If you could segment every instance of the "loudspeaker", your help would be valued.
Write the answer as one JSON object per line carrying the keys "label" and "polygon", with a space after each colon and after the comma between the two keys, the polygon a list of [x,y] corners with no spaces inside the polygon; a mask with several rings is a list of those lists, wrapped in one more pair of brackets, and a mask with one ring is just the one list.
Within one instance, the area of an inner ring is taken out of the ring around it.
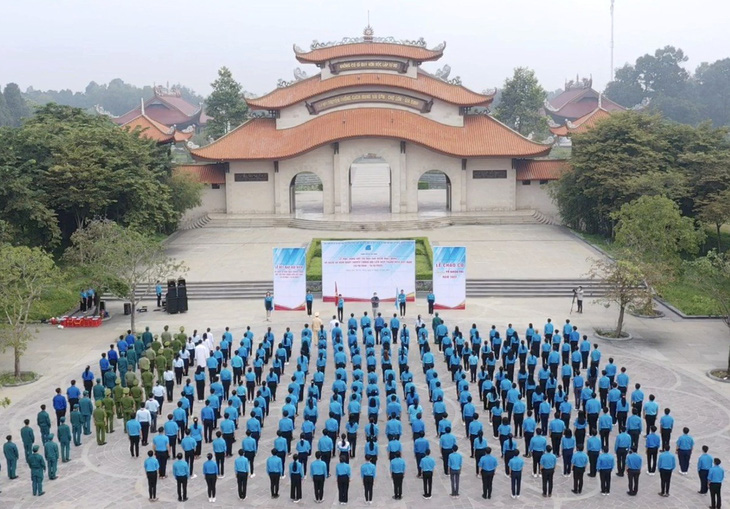
{"label": "loudspeaker", "polygon": [[178,293],[176,288],[172,287],[168,291],[166,295],[166,309],[168,314],[177,314],[179,310],[178,303]]}
{"label": "loudspeaker", "polygon": [[176,286],[176,282],[175,279],[168,279],[167,284],[168,289],[177,287]]}
{"label": "loudspeaker", "polygon": [[178,300],[177,304],[179,312],[183,313],[188,310],[188,301],[187,290],[183,280],[183,284],[178,283],[177,294]]}
{"label": "loudspeaker", "polygon": [[184,278],[180,277],[179,279],[178,277],[177,283],[178,287],[185,287],[186,285],[186,281]]}
{"label": "loudspeaker", "polygon": [[124,303],[124,315],[127,316],[131,315],[132,311],[132,307],[131,303]]}

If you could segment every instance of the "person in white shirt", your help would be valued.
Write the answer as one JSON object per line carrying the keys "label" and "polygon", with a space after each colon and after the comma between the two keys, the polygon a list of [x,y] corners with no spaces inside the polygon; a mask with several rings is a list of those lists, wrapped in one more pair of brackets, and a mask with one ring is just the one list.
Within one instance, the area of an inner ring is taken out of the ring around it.
{"label": "person in white shirt", "polygon": [[[184,371],[185,365],[184,361],[181,356],[181,353],[178,353],[173,360],[172,365],[174,372],[175,377],[175,381],[177,385],[182,385],[182,379]],[[187,352],[184,353],[187,354]]]}
{"label": "person in white shirt", "polygon": [[152,389],[152,394],[155,400],[158,404],[158,416],[162,411],[163,405],[165,397],[165,388],[161,385],[159,380],[157,380],[155,385]]}
{"label": "person in white shirt", "polygon": [[[136,413],[136,419],[141,425],[141,442],[142,446],[147,446],[150,426],[152,422],[152,416],[150,411],[146,407],[144,403]],[[151,401],[156,404],[154,400]]]}
{"label": "person in white shirt", "polygon": [[[157,429],[157,417],[160,407],[159,402],[155,399],[154,395],[155,391],[155,387],[153,387],[152,393],[149,397],[145,404],[145,409],[149,411],[151,416],[151,425],[152,429]],[[163,393],[164,396],[164,390]]]}
{"label": "person in white shirt", "polygon": [[329,329],[330,335],[335,326],[339,323],[336,316],[333,315],[333,319],[329,322]]}
{"label": "person in white shirt", "polygon": [[209,350],[202,342],[198,342],[195,348],[195,358],[196,366],[201,367],[205,369],[206,367],[206,362],[209,355]]}
{"label": "person in white shirt", "polygon": [[[189,367],[190,363],[190,353],[186,348],[182,348],[179,353],[180,360],[181,358],[183,362],[183,368],[184,376],[188,376]],[[174,367],[174,362],[173,365]]]}
{"label": "person in white shirt", "polygon": [[421,327],[425,326],[425,322],[422,319],[421,315],[419,314],[415,322],[415,328],[418,329]]}
{"label": "person in white shirt", "polygon": [[209,352],[213,352],[215,348],[214,339],[213,335],[209,332],[207,332],[203,334],[203,344],[208,348]]}
{"label": "person in white shirt", "polygon": [[167,396],[167,401],[172,403],[173,399],[173,392],[175,381],[175,374],[173,370],[169,368],[163,373],[163,379],[165,383],[165,387]]}

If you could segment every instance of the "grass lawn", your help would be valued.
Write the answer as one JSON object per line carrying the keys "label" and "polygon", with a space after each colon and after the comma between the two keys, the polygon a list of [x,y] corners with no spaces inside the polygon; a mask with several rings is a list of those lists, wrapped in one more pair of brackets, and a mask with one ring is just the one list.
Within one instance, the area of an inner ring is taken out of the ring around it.
{"label": "grass lawn", "polygon": [[33,321],[38,321],[52,317],[65,315],[68,312],[77,308],[79,297],[79,290],[84,286],[84,282],[65,274],[61,282],[57,287],[46,291],[39,301],[36,302],[29,317]]}
{"label": "grass lawn", "polygon": [[411,237],[409,238],[383,239],[372,238],[374,239],[354,239],[314,238],[311,242],[306,257],[307,277],[307,281],[321,281],[322,277],[321,241],[332,241],[348,240],[414,240],[415,244],[416,280],[431,280],[433,264],[432,261],[432,250],[427,237]]}
{"label": "grass lawn", "polygon": [[[721,313],[720,308],[717,303],[704,292],[700,286],[689,281],[679,274],[675,280],[656,288],[659,296],[687,315],[716,315]],[[580,232],[575,232],[580,237],[612,256],[617,253],[612,241],[600,235]],[[716,231],[712,229],[707,231],[708,234],[702,254],[707,250],[716,248],[717,242]],[[723,249],[727,249],[730,244],[730,229],[721,231],[721,238]]]}

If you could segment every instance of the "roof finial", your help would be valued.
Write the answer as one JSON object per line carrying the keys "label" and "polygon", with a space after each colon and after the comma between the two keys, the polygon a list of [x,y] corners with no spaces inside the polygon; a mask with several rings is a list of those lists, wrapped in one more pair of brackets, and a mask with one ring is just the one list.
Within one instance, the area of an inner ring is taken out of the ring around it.
{"label": "roof finial", "polygon": [[366,27],[363,32],[363,38],[364,42],[372,42],[373,40],[374,31],[372,27],[370,25],[370,14],[368,9],[367,14],[367,19],[368,23]]}

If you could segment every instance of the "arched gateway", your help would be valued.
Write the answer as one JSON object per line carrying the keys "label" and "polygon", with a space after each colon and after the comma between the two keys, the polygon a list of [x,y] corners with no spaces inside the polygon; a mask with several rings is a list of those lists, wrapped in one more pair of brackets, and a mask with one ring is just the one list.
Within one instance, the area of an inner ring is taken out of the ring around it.
{"label": "arched gateway", "polygon": [[[543,184],[557,176],[544,171],[534,177],[533,186],[526,187],[523,181],[531,182],[530,159],[547,155],[551,146],[532,142],[486,114],[494,94],[475,93],[461,85],[459,78],[448,79],[448,66],[434,74],[422,70],[421,63],[441,59],[446,43],[429,50],[423,40],[402,42],[374,37],[369,26],[362,38],[348,38],[339,43],[313,43],[309,52],[293,46],[298,62],[315,65],[321,71],[310,77],[297,68],[294,82],[280,81],[278,88],[264,96],[247,100],[253,118],[209,145],[191,151],[197,161],[215,164],[225,181],[222,191],[228,214],[291,214],[300,209],[293,184],[297,175],[314,174],[321,181],[323,214],[350,214],[362,209],[358,187],[378,186],[376,197],[384,202],[383,211],[395,214],[419,212],[419,179],[436,171],[442,180],[433,179],[434,189],[442,189],[443,202],[438,209],[453,213],[524,208],[553,207]],[[390,170],[370,173],[363,163],[375,157]]]}

